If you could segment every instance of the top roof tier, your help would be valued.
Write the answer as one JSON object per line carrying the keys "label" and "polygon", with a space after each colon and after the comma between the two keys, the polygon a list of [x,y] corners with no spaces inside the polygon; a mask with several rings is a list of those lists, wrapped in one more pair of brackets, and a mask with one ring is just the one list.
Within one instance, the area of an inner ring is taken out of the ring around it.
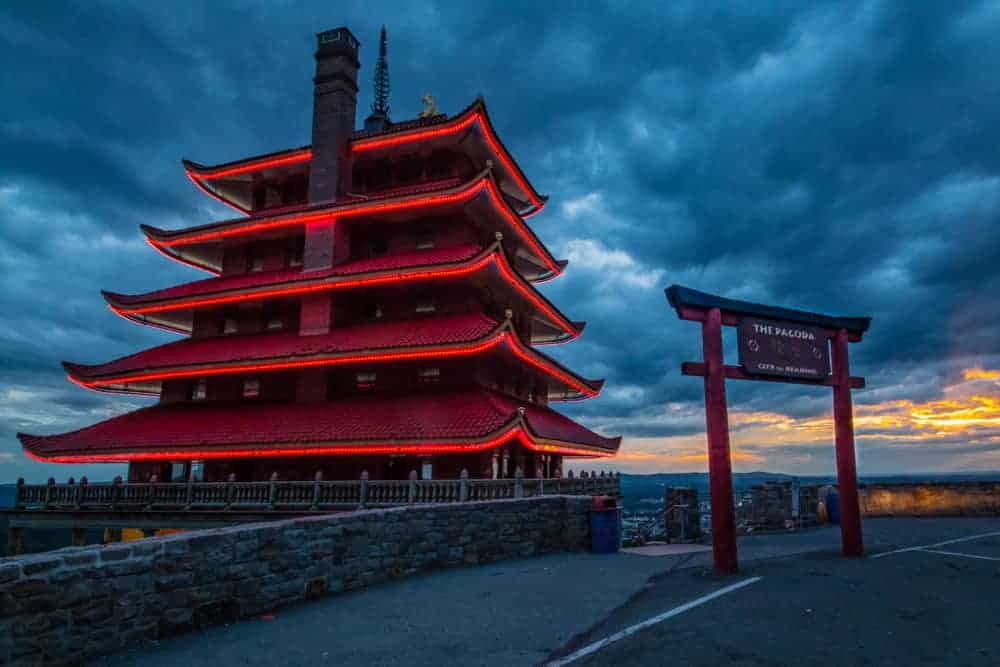
{"label": "top roof tier", "polygon": [[[350,148],[353,157],[358,160],[362,155],[374,158],[395,153],[429,152],[441,148],[460,148],[476,165],[485,165],[488,161],[493,163],[493,170],[502,193],[512,208],[525,217],[538,212],[547,199],[536,191],[498,137],[487,112],[484,100],[479,98],[453,118],[443,114],[392,124],[378,132],[357,131],[351,135]],[[242,213],[249,214],[253,211],[254,185],[256,180],[300,176],[308,178],[312,156],[311,146],[305,146],[208,167],[185,159],[184,164],[188,177],[205,192]]]}

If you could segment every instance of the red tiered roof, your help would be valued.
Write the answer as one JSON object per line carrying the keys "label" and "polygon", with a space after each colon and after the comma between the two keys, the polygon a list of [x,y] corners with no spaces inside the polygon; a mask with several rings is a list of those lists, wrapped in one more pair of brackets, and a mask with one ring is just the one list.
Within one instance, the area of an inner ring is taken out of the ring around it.
{"label": "red tiered roof", "polygon": [[137,295],[103,292],[109,303],[121,312],[155,312],[140,306],[187,300],[230,293],[243,294],[250,290],[301,283],[315,283],[326,279],[374,273],[396,272],[417,267],[422,268],[463,262],[479,254],[482,249],[478,244],[461,244],[453,246],[351,261],[323,270],[305,272],[301,267],[274,271],[246,273],[209,278]]}
{"label": "red tiered roof", "polygon": [[476,451],[497,447],[518,437],[528,448],[551,453],[593,456],[614,455],[621,438],[605,438],[548,409],[483,389],[457,393],[436,393],[401,396],[358,396],[332,402],[287,404],[229,405],[207,404],[162,404],[134,411],[74,432],[51,436],[17,435],[32,458],[57,462],[116,461],[182,458],[191,459],[340,454],[429,454]]}
{"label": "red tiered roof", "polygon": [[[450,120],[445,114],[393,124],[378,132],[356,132],[352,135],[351,152],[358,153],[396,146],[415,141],[427,142],[437,139],[450,139],[478,125],[486,148],[503,170],[505,191],[518,193],[518,198],[528,204],[520,211],[525,217],[537,213],[547,200],[535,190],[499,138],[487,113],[485,101],[479,97],[468,107]],[[246,185],[254,176],[278,169],[306,171],[312,158],[311,147],[305,147],[277,152],[209,167],[185,160],[184,165],[188,176],[198,187],[211,196],[243,213],[249,213],[249,201],[236,201],[247,198]],[[245,191],[237,195],[233,189]]]}
{"label": "red tiered roof", "polygon": [[[405,282],[444,279],[470,275],[491,266],[495,267],[501,278],[563,334],[552,342],[560,342],[574,338],[581,333],[584,323],[571,321],[514,270],[498,242],[481,251],[478,245],[466,244],[348,262],[325,270],[308,272],[297,269],[253,273],[212,278],[134,296],[103,292],[112,310],[124,317],[140,323],[151,323],[184,332],[190,328],[190,311],[194,308],[281,297],[320,291],[399,284]],[[173,311],[183,311],[187,315],[188,329],[172,324],[168,314]]]}
{"label": "red tiered roof", "polygon": [[161,380],[212,375],[270,371],[306,367],[432,359],[482,354],[506,344],[503,349],[578,393],[571,398],[597,395],[602,383],[581,378],[548,357],[522,343],[508,322],[498,323],[480,312],[455,315],[373,323],[335,329],[326,334],[302,336],[295,332],[187,339],[159,346],[100,365],[64,364],[71,380],[90,389],[132,393],[159,393]]}
{"label": "red tiered roof", "polygon": [[336,219],[410,212],[430,208],[471,203],[485,193],[491,211],[495,212],[511,232],[510,238],[530,249],[534,261],[546,270],[536,277],[540,279],[560,274],[566,263],[555,259],[534,233],[499,193],[498,186],[491,169],[487,168],[477,176],[465,183],[393,195],[385,198],[375,197],[363,200],[351,200],[271,211],[256,216],[229,220],[177,230],[164,230],[143,224],[142,229],[153,246],[168,256],[202,268],[215,271],[219,266],[193,253],[185,253],[183,248],[207,244],[215,244],[228,237],[304,225],[308,223]]}

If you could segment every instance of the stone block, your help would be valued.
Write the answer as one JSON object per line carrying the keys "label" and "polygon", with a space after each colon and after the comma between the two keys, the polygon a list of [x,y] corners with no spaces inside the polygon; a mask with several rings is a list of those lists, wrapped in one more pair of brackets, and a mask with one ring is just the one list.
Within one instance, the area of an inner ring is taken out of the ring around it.
{"label": "stone block", "polygon": [[131,546],[119,545],[107,546],[100,550],[100,557],[102,562],[108,562],[121,561],[131,557],[132,553]]}
{"label": "stone block", "polygon": [[22,568],[19,562],[14,562],[10,563],[0,564],[0,584],[4,584],[15,581],[22,577]]}

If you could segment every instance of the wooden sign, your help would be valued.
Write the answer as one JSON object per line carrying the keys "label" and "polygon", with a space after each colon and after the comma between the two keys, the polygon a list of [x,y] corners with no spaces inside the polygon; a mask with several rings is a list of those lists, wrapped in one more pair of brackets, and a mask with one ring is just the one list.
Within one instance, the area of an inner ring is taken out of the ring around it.
{"label": "wooden sign", "polygon": [[738,326],[740,363],[748,374],[822,380],[827,378],[830,372],[828,333],[825,329],[790,322],[750,317],[744,317]]}

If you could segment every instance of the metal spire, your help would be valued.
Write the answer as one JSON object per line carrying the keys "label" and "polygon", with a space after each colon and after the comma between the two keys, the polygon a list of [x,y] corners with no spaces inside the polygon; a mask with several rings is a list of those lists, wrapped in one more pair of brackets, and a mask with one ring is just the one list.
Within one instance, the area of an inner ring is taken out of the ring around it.
{"label": "metal spire", "polygon": [[374,116],[381,116],[388,120],[390,109],[389,104],[390,82],[387,58],[387,37],[385,25],[382,26],[380,40],[379,57],[374,70],[374,98],[371,107]]}

